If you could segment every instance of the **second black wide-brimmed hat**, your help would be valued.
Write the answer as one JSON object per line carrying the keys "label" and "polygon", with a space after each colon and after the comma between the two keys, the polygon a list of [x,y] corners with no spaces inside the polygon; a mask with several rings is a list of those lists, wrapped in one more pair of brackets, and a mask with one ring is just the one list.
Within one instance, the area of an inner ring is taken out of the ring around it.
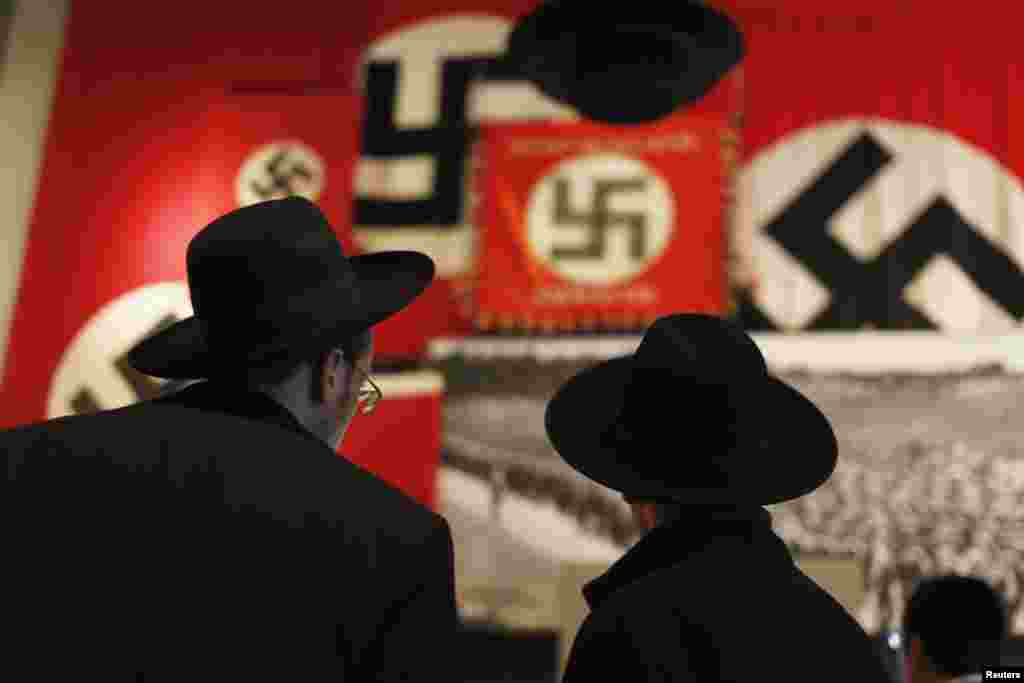
{"label": "second black wide-brimmed hat", "polygon": [[770,374],[759,348],[741,328],[722,318],[700,314],[679,314],[658,319],[647,331],[634,354],[609,360],[579,373],[561,387],[546,408],[545,427],[553,447],[570,466],[595,481],[632,498],[676,501],[685,504],[771,504],[797,498],[815,490],[830,477],[837,463],[837,443],[830,423],[817,407],[794,388]]}
{"label": "second black wide-brimmed hat", "polygon": [[507,57],[541,92],[558,101],[573,107],[589,120],[620,125],[653,122],[704,97],[746,54],[742,34],[733,20],[725,13],[697,0],[642,0],[630,3],[605,3],[582,0],[547,0],[519,19],[510,34],[507,45]]}
{"label": "second black wide-brimmed hat", "polygon": [[203,379],[240,372],[251,366],[307,356],[366,330],[404,308],[424,291],[434,277],[434,263],[426,254],[410,251],[389,251],[346,257],[333,229],[317,204],[298,196],[252,204],[223,215],[202,229],[189,243],[186,259],[189,289],[195,315],[178,322],[139,343],[128,353],[129,364],[145,374],[172,379]]}

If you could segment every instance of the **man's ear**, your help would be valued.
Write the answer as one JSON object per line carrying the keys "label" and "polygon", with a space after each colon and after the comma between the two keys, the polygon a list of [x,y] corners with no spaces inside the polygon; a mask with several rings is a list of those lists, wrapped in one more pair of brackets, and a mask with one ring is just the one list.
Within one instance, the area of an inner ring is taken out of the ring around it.
{"label": "man's ear", "polygon": [[658,505],[654,503],[645,503],[642,508],[642,514],[644,519],[644,523],[650,528],[654,528],[659,524]]}
{"label": "man's ear", "polygon": [[[328,392],[333,393],[337,391],[337,382],[345,382],[347,377],[345,361],[343,353],[338,349],[332,349],[326,357],[323,367],[321,369],[321,381],[325,396]],[[339,369],[343,377],[337,377]]]}
{"label": "man's ear", "polygon": [[920,638],[916,636],[906,636],[906,651],[911,667],[916,670],[922,670],[932,672],[933,668],[929,659],[924,651],[922,642]]}
{"label": "man's ear", "polygon": [[658,518],[657,505],[653,503],[644,501],[632,501],[630,504],[636,519],[644,529],[649,530],[657,526],[658,522]]}
{"label": "man's ear", "polygon": [[918,636],[908,636],[908,649],[912,656],[916,658],[920,658],[924,655],[922,642]]}

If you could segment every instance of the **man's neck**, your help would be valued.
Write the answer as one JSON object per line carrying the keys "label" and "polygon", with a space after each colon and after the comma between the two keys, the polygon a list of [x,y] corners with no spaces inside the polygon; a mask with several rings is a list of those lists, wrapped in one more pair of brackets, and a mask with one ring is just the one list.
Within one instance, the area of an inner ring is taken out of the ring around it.
{"label": "man's neck", "polygon": [[308,431],[324,443],[328,443],[330,436],[325,430],[325,426],[318,422],[316,410],[307,402],[299,400],[298,392],[276,391],[266,388],[258,389],[287,411]]}

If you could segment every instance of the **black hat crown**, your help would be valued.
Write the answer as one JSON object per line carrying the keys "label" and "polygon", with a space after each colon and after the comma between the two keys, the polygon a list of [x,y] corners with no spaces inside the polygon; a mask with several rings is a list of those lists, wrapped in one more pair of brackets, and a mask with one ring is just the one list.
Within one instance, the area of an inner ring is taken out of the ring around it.
{"label": "black hat crown", "polygon": [[546,95],[573,107],[590,120],[615,124],[638,124],[655,121],[704,97],[742,58],[745,51],[741,32],[727,15],[701,2],[690,0],[646,0],[623,9],[622,5],[575,0],[547,0],[518,21],[508,39],[508,58]]}
{"label": "black hat crown", "polygon": [[409,251],[379,252],[347,258],[334,230],[321,210],[310,200],[296,196],[248,205],[219,217],[198,233],[188,245],[186,260],[190,293],[195,315],[141,342],[129,352],[131,365],[145,374],[174,379],[196,379],[235,374],[255,365],[301,358],[362,332],[404,308],[423,292],[434,276],[434,264],[427,255]]}
{"label": "black hat crown", "polygon": [[548,405],[544,418],[548,436],[559,455],[571,466],[596,481],[634,498],[671,499],[693,504],[774,503],[802,496],[820,486],[831,474],[836,464],[837,442],[827,418],[798,391],[771,375],[757,345],[740,327],[721,317],[699,314],[684,314],[662,317],[649,328],[634,355],[611,359],[581,372],[562,386]]}

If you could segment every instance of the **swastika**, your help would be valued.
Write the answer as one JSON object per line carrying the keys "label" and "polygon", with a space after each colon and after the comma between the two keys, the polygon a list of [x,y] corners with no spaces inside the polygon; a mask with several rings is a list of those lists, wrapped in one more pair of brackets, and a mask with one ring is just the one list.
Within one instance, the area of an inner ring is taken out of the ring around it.
{"label": "swastika", "polygon": [[[165,383],[145,375],[130,366],[128,362],[128,353],[124,352],[112,362],[118,373],[131,387],[135,396],[138,401],[150,400],[165,392],[168,388]],[[76,414],[84,414],[97,412],[105,408],[90,387],[82,387],[73,396],[71,400],[71,407]],[[168,315],[161,319],[145,336],[149,336],[163,330],[177,322],[179,318],[173,315]]]}
{"label": "swastika", "polygon": [[[934,256],[943,255],[953,261],[980,291],[1017,320],[1024,318],[1024,274],[1011,257],[973,227],[944,195],[936,197],[897,238],[888,244],[874,260],[863,262],[857,259],[829,233],[829,220],[894,160],[870,132],[864,132],[845,148],[820,176],[762,229],[780,245],[830,291],[830,303],[805,326],[809,330],[878,328],[936,330],[939,325],[905,299],[905,288]],[[749,330],[776,330],[776,326],[747,293],[739,293],[736,316]]]}
{"label": "swastika", "polygon": [[524,80],[521,71],[497,55],[477,57],[450,57],[441,62],[441,84],[440,119],[434,126],[411,129],[401,128],[394,124],[400,77],[398,60],[372,62],[367,65],[365,75],[365,114],[362,132],[361,152],[364,156],[388,159],[418,156],[431,156],[435,162],[431,198],[412,200],[389,200],[361,197],[355,198],[354,219],[356,224],[365,229],[385,228],[390,229],[434,225],[444,228],[455,228],[463,221],[465,166],[471,140],[472,127],[468,119],[467,102],[470,85],[473,80],[511,82]]}
{"label": "swastika", "polygon": [[568,157],[535,182],[528,199],[525,219],[529,249],[536,259],[561,276],[574,283],[603,286],[626,282],[642,273],[656,263],[671,241],[677,214],[675,195],[657,170],[642,160],[618,154],[601,153]]}
{"label": "swastika", "polygon": [[[290,160],[289,156],[293,151],[289,149],[283,149],[275,154],[266,164],[265,170],[270,182],[264,183],[253,180],[250,184],[250,188],[255,194],[263,199],[270,199],[282,194],[291,195],[297,191],[296,185],[297,181],[311,184],[314,178],[312,171],[300,161]],[[292,161],[288,166],[284,163],[288,161]]]}
{"label": "swastika", "polygon": [[578,247],[553,246],[552,255],[553,259],[601,259],[605,257],[607,230],[624,224],[629,232],[630,257],[635,260],[641,260],[647,257],[647,214],[635,212],[614,213],[609,207],[609,196],[618,192],[640,192],[646,189],[647,184],[644,178],[601,180],[594,180],[594,205],[592,211],[580,214],[572,209],[569,197],[569,180],[557,177],[554,181],[555,198],[552,220],[553,227],[584,226],[589,229],[589,240],[585,245]]}

